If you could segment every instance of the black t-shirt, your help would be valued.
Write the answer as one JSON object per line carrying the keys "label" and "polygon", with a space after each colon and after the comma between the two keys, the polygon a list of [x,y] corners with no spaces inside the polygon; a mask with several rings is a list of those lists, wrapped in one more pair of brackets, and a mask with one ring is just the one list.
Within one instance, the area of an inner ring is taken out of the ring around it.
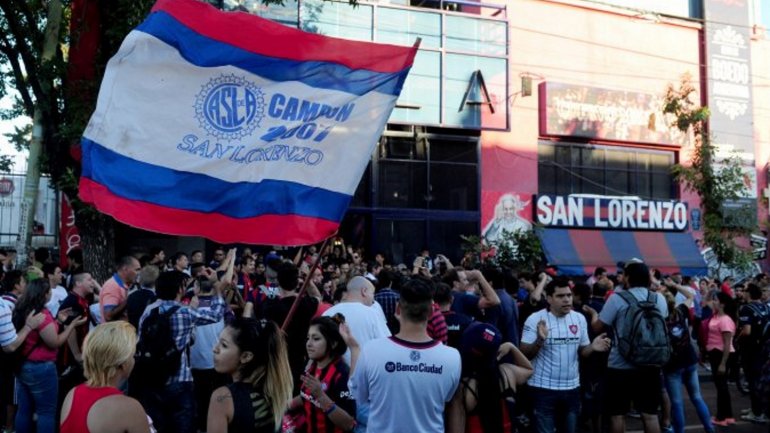
{"label": "black t-shirt", "polygon": [[473,318],[464,314],[452,311],[442,312],[446,323],[448,338],[447,345],[458,349],[462,335],[467,327],[473,322]]}
{"label": "black t-shirt", "polygon": [[545,294],[543,294],[540,301],[536,301],[533,305],[530,295],[525,298],[519,310],[519,326],[522,330],[527,318],[533,313],[549,307],[548,303],[547,303]]}
{"label": "black t-shirt", "polygon": [[478,321],[492,324],[496,326],[501,315],[500,309],[495,307],[483,309],[479,308],[480,296],[468,293],[454,292],[451,310],[461,314],[464,314]]}
{"label": "black t-shirt", "polygon": [[760,342],[761,334],[765,325],[770,318],[770,308],[764,303],[751,302],[740,307],[739,314],[738,327],[741,328],[746,325],[751,325],[751,334],[747,337],[741,340],[741,344],[743,352],[758,353],[760,349]]}
{"label": "black t-shirt", "polygon": [[[295,385],[295,395],[299,390],[299,375],[304,371],[306,352],[305,345],[310,321],[315,314],[319,304],[318,299],[308,296],[303,296],[293,317],[286,330],[287,338],[288,353]],[[280,328],[288,314],[297,296],[288,296],[283,298],[267,299],[262,304],[262,317],[274,321]]]}
{"label": "black t-shirt", "polygon": [[139,321],[147,306],[152,303],[157,299],[155,292],[151,290],[141,288],[128,295],[126,309],[129,322],[138,330],[139,328]]}

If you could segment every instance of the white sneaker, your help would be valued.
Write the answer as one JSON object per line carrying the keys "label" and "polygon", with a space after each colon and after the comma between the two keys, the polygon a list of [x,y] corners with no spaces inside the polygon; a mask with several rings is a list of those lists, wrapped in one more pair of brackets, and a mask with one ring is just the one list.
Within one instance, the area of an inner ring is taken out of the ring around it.
{"label": "white sneaker", "polygon": [[741,416],[749,414],[753,413],[751,408],[747,408],[740,411]]}
{"label": "white sneaker", "polygon": [[762,414],[758,416],[750,412],[748,414],[741,416],[741,419],[755,423],[762,424],[764,424],[768,422],[768,418],[763,414]]}

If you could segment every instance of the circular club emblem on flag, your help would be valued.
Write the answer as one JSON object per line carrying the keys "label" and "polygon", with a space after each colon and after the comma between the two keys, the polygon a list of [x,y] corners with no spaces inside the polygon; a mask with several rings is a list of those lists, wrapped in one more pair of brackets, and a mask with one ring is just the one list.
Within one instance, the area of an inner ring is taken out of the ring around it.
{"label": "circular club emblem on flag", "polygon": [[240,139],[250,135],[259,125],[264,116],[264,94],[259,87],[248,81],[244,78],[231,74],[211,79],[196,97],[195,104],[196,117],[201,127],[205,129],[210,135],[228,141]]}
{"label": "circular club emblem on flag", "polygon": [[15,187],[13,182],[11,179],[3,178],[4,179],[0,179],[0,196],[6,196],[11,195],[14,191]]}

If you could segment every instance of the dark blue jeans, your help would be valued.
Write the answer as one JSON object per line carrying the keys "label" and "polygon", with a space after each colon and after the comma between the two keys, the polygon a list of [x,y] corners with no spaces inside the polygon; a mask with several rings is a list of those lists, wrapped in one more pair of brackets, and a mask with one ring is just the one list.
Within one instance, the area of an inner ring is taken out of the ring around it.
{"label": "dark blue jeans", "polygon": [[[57,430],[56,421],[58,382],[58,376],[55,364],[51,362],[39,362],[25,361],[22,366],[18,378],[18,395],[19,405],[16,417],[16,432],[25,433],[35,431],[39,433],[53,433]],[[37,421],[33,422],[33,414],[37,414]]]}
{"label": "dark blue jeans", "polygon": [[534,423],[536,433],[552,433],[555,431],[559,433],[574,433],[576,430],[580,407],[581,396],[578,388],[570,390],[552,390],[534,387],[530,387],[533,405]]}
{"label": "dark blue jeans", "polygon": [[197,433],[196,425],[195,398],[193,382],[183,382],[170,384],[158,389],[142,389],[139,393],[139,399],[148,415],[152,418],[154,426],[159,433]]}

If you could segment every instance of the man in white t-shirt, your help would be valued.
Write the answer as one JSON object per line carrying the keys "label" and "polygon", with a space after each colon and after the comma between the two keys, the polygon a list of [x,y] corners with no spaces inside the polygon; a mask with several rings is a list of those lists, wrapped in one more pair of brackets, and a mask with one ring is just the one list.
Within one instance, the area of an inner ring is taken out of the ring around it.
{"label": "man in white t-shirt", "polygon": [[521,351],[533,361],[534,374],[528,381],[533,401],[534,422],[537,433],[553,433],[555,427],[558,433],[575,433],[580,409],[580,389],[578,355],[586,357],[595,351],[606,352],[610,347],[610,339],[604,334],[599,335],[591,343],[588,336],[588,325],[583,315],[572,311],[572,293],[567,279],[558,278],[549,282],[544,291],[550,307],[533,313],[525,322],[521,344]]}
{"label": "man in white t-shirt", "polygon": [[454,415],[455,405],[446,406],[453,398],[458,388],[461,371],[460,353],[455,349],[444,345],[427,334],[427,323],[432,311],[432,284],[429,280],[414,278],[402,287],[396,315],[400,323],[400,332],[395,336],[372,340],[361,348],[352,336],[352,331],[347,325],[341,326],[341,332],[352,352],[349,388],[356,401],[368,403],[370,407],[367,432],[392,433],[410,432],[431,433],[462,431],[464,427],[448,423],[445,430],[444,415],[446,407],[449,420]]}
{"label": "man in white t-shirt", "polygon": [[[374,339],[385,337],[389,337],[391,333],[388,327],[383,310],[374,300],[375,289],[372,283],[366,278],[362,276],[355,276],[347,284],[341,302],[324,311],[323,316],[332,317],[338,313],[343,315],[356,341],[362,346]],[[350,365],[350,349],[345,354],[345,359]]]}

